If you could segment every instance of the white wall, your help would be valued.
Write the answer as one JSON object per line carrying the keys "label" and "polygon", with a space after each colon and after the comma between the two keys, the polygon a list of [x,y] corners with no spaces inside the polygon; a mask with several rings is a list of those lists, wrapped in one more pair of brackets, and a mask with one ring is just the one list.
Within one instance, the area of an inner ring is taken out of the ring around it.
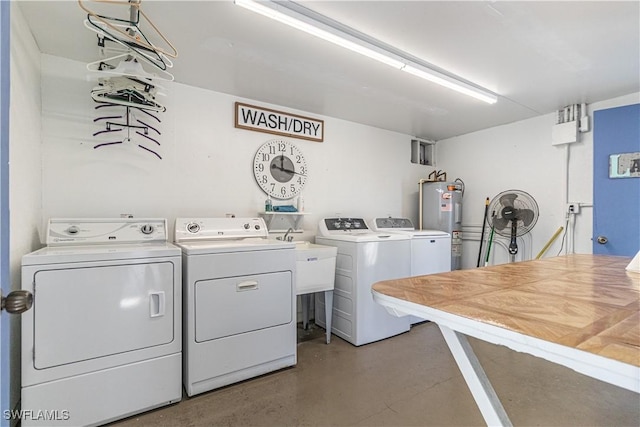
{"label": "white wall", "polygon": [[[525,190],[535,198],[540,208],[540,217],[530,235],[523,238],[518,259],[535,257],[558,228],[566,225],[565,197],[569,202],[592,203],[593,175],[593,131],[581,134],[579,142],[565,146],[551,146],[551,131],[556,119],[555,113],[542,116],[437,142],[438,168],[447,171],[449,177],[460,177],[466,184],[463,209],[463,222],[466,238],[463,244],[463,268],[475,267],[479,248],[479,233],[484,211],[484,201],[486,197],[492,198],[502,191],[513,189]],[[592,207],[584,207],[576,217],[574,238],[569,234],[565,243],[577,253],[591,253],[592,217]],[[594,110],[638,103],[640,93],[588,105],[592,126]],[[492,250],[495,256],[492,263],[505,263],[508,259],[507,247],[498,245]],[[560,250],[561,238],[558,238],[544,256],[556,255]],[[566,187],[566,153],[569,149],[568,187]]]}
{"label": "white wall", "polygon": [[[88,79],[84,64],[63,58],[42,55],[43,113],[43,223],[50,217],[107,217],[130,213],[138,217],[152,216],[169,218],[171,225],[177,216],[224,216],[227,212],[240,216],[254,216],[264,208],[265,196],[254,180],[252,166],[254,154],[260,145],[277,136],[234,128],[233,121],[234,102],[240,101],[306,115],[310,114],[175,83],[164,83],[168,96],[162,99],[168,111],[159,115],[162,119],[159,153],[162,161],[131,144],[98,148],[92,148],[100,139],[91,135],[102,127],[92,122],[98,116],[89,92],[96,82]],[[401,215],[417,218],[417,181],[431,172],[432,168],[410,163],[410,136],[322,116],[313,116],[325,120],[325,141],[320,143],[288,138],[302,150],[309,164],[310,176],[303,192],[306,211],[310,213],[304,220],[305,235],[296,238],[312,238],[322,217],[339,214],[357,216]]]}
{"label": "white wall", "polygon": [[[21,288],[20,264],[23,255],[40,247],[38,236],[36,231],[41,219],[42,171],[41,132],[40,64],[40,53],[23,16],[16,4],[11,5],[11,48],[10,115],[10,196],[10,273],[12,290]],[[20,362],[19,353],[20,346],[19,325],[19,317],[13,317],[11,344],[11,403],[13,408],[19,397]]]}
{"label": "white wall", "polygon": [[[252,217],[263,209],[265,196],[254,181],[251,168],[254,152],[264,142],[277,136],[233,128],[233,103],[241,101],[305,115],[310,114],[180,84],[165,83],[167,97],[161,99],[169,111],[161,114],[160,160],[131,144],[93,149],[100,138],[92,138],[92,133],[104,128],[92,122],[102,112],[96,111],[88,92],[97,83],[89,78],[83,63],[43,54],[42,58],[43,182],[43,208],[41,225],[50,217],[105,217],[129,213],[138,217],[153,216],[168,218],[171,226],[177,216],[222,216],[227,213]],[[466,184],[463,219],[465,235],[463,266],[468,269],[476,264],[485,197],[493,197],[503,190],[519,189],[529,192],[539,203],[540,216],[533,232],[520,239],[520,260],[534,257],[558,228],[566,225],[565,200],[589,204],[592,200],[592,132],[581,134],[580,141],[569,146],[551,146],[551,129],[555,121],[555,113],[437,142],[437,168],[446,171],[450,180],[461,178]],[[321,217],[339,215],[365,216],[406,215],[417,222],[417,180],[425,177],[434,169],[410,163],[410,136],[322,116],[325,122],[325,143],[292,139],[308,158],[310,178],[303,192],[306,211],[311,213],[304,219],[305,233],[295,239],[313,239]],[[591,253],[591,207],[585,207],[570,226],[565,245],[579,253]],[[593,110],[637,102],[638,94],[587,106],[592,117]],[[493,264],[508,261],[506,245],[495,245]],[[558,238],[545,255],[558,254],[562,238]],[[568,188],[565,184],[567,149],[569,153]]]}

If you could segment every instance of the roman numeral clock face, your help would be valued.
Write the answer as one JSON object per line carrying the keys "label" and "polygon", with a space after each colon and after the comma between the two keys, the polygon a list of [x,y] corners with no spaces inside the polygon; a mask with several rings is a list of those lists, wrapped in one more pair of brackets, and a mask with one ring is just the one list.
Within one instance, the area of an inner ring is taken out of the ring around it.
{"label": "roman numeral clock face", "polygon": [[259,186],[270,196],[277,199],[290,199],[300,194],[307,180],[308,172],[306,161],[301,151],[294,145],[288,141],[280,140],[274,140],[264,143],[257,151],[254,160],[254,176]]}

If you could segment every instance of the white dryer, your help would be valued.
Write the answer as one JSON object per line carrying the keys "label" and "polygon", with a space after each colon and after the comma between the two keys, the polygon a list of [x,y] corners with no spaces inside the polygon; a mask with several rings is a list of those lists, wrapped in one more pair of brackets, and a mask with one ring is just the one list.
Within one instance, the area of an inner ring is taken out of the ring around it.
{"label": "white dryer", "polygon": [[22,288],[34,294],[33,309],[22,314],[22,425],[98,425],[180,400],[182,395],[181,378],[181,250],[166,241],[167,229],[165,219],[51,219],[48,224],[47,247],[26,255],[22,258]]}
{"label": "white dryer", "polygon": [[[319,244],[337,247],[335,287],[333,304],[332,331],[336,335],[357,346],[387,338],[408,331],[410,327],[409,317],[394,317],[372,299],[371,286],[378,281],[411,276],[411,240],[409,235],[373,232],[362,218],[326,218],[321,220],[315,241]],[[316,324],[326,328],[326,319],[324,313],[324,296],[316,293]]]}
{"label": "white dryer", "polygon": [[451,237],[449,233],[437,230],[415,230],[413,224],[409,218],[396,218],[388,217],[386,218],[374,218],[369,223],[372,229],[379,232],[393,233],[407,235],[411,237],[411,276],[425,275],[451,271]]}
{"label": "white dryer", "polygon": [[296,305],[295,280],[296,256],[294,243],[268,239],[268,231],[263,218],[177,218],[175,228],[175,242],[183,251],[184,342],[183,346],[184,356],[183,379],[186,392],[190,396],[224,386],[296,364]]}

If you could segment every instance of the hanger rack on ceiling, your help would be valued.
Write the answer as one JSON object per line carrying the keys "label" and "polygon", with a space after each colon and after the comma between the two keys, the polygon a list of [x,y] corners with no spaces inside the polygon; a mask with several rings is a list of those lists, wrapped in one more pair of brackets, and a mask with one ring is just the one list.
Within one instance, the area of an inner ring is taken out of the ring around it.
{"label": "hanger rack on ceiling", "polygon": [[[104,30],[91,24],[88,20],[84,20],[84,24],[86,28],[96,33],[99,54],[103,57],[102,61],[109,61],[124,56],[134,57],[151,65],[165,72],[160,78],[167,80],[173,80],[173,76],[167,72],[167,69],[173,67],[173,63],[170,58],[160,52],[149,50],[121,40]],[[108,57],[111,53],[112,57]]]}
{"label": "hanger rack on ceiling", "polygon": [[[85,5],[83,0],[78,0],[79,5],[87,14],[87,20],[90,24],[113,40],[117,41],[129,46],[133,46],[173,58],[178,57],[178,51],[173,45],[143,11],[140,4],[142,0],[90,0],[94,3],[113,5],[119,8],[126,5],[129,9],[129,19],[104,15],[90,9]],[[149,38],[140,27],[141,21],[141,16],[166,46],[161,48]]]}
{"label": "hanger rack on ceiling", "polygon": [[[135,144],[140,148],[162,159],[156,148],[161,145],[157,138],[162,135],[157,125],[162,123],[157,114],[167,110],[158,100],[158,96],[163,96],[162,87],[155,83],[156,80],[173,81],[173,75],[166,70],[174,66],[170,58],[177,58],[178,51],[141,9],[141,0],[91,0],[92,5],[101,11],[89,9],[83,0],[78,0],[78,4],[87,14],[84,26],[97,34],[98,51],[102,59],[87,64],[87,70],[99,73],[105,77],[98,77],[98,85],[91,90],[91,97],[98,104],[95,109],[105,113],[92,120],[103,128],[93,133],[93,137],[98,139],[94,149],[134,142],[134,138],[138,140]],[[140,27],[143,21],[152,31],[147,33]],[[113,17],[101,12],[110,6]],[[142,64],[150,64],[155,71],[148,71]],[[152,41],[150,34],[155,35],[154,39],[161,42]],[[125,18],[125,6],[128,13]]]}

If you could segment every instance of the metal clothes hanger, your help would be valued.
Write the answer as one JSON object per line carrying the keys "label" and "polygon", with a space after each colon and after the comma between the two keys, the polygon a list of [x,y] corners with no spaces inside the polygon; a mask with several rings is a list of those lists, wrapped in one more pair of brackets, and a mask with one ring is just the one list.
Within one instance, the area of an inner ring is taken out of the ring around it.
{"label": "metal clothes hanger", "polygon": [[[91,0],[97,3],[104,3],[116,5],[124,5],[129,6],[130,16],[129,20],[122,19],[100,15],[93,11],[87,8],[82,0],[78,0],[79,5],[88,15],[88,19],[94,18],[94,22],[99,22],[117,33],[122,37],[137,45],[163,54],[175,59],[178,55],[178,51],[143,11],[140,6],[141,0],[133,0],[129,1],[117,0]],[[144,18],[149,25],[162,40],[168,46],[169,50],[158,47],[151,43],[148,38],[140,28],[138,24],[141,22],[140,17]],[[117,23],[128,23],[126,30],[121,29],[122,25]],[[109,21],[117,22],[113,23]]]}
{"label": "metal clothes hanger", "polygon": [[136,59],[135,55],[134,56],[126,53],[106,59],[108,61],[122,58],[116,67],[103,60],[95,61],[87,64],[87,71],[114,75],[129,76],[150,80],[157,79],[168,81],[173,81],[174,77],[172,74],[165,71],[160,71],[160,73],[155,73],[145,70],[141,63]]}
{"label": "metal clothes hanger", "polygon": [[158,112],[162,112],[166,111],[166,107],[149,100],[142,99],[134,92],[129,93],[125,92],[116,94],[110,93],[91,93],[91,96],[94,101],[120,105],[120,106],[133,107],[140,109],[144,109]]}
{"label": "metal clothes hanger", "polygon": [[[99,51],[104,55],[109,51],[115,52],[121,54],[137,55],[137,57],[158,68],[164,71],[173,67],[173,63],[167,56],[160,52],[153,50],[146,49],[129,42],[121,40],[103,28],[94,24],[85,19],[84,23],[85,27],[97,34]],[[108,47],[106,44],[107,41],[115,43],[121,46],[120,48]]]}
{"label": "metal clothes hanger", "polygon": [[[100,135],[110,133],[121,132],[126,130],[126,135],[121,140],[102,142],[94,145],[94,149],[106,146],[116,145],[132,141],[132,131],[159,146],[161,145],[159,141],[148,134],[150,130],[161,136],[160,130],[140,120],[133,115],[133,111],[134,107],[127,107],[124,115],[120,115],[104,116],[94,119],[94,124],[105,120],[105,129],[98,131],[93,134],[94,137]],[[157,156],[160,160],[162,157],[155,151],[138,143],[138,147]],[[106,107],[115,107],[120,105],[114,104],[102,103],[94,108],[98,109]],[[145,111],[139,110],[154,118],[160,123],[160,119]],[[124,119],[124,122],[114,122],[115,119]],[[134,120],[140,124],[136,124],[132,121]]]}
{"label": "metal clothes hanger", "polygon": [[158,87],[145,80],[141,80],[127,76],[119,76],[115,77],[98,79],[99,85],[93,88],[91,92],[91,96],[95,101],[115,104],[142,109],[146,109],[158,112],[163,112],[167,109],[157,101],[157,96],[165,94],[158,92]]}

